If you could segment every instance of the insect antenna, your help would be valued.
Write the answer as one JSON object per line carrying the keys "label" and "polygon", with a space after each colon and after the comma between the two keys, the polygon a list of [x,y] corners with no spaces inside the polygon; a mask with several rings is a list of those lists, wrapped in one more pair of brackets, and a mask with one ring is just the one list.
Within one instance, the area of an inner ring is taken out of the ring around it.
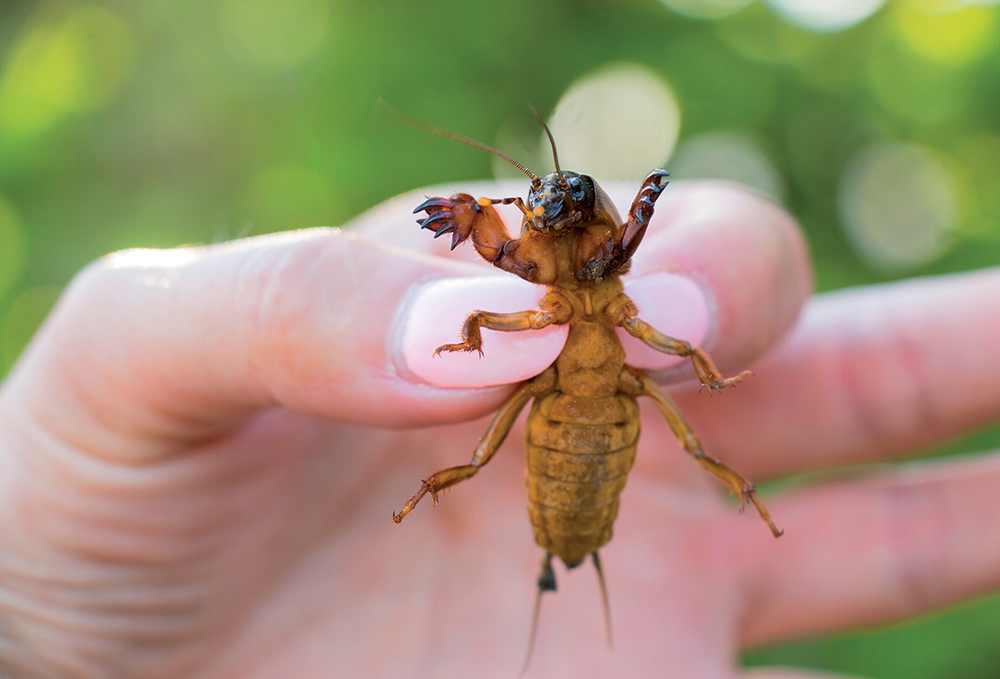
{"label": "insect antenna", "polygon": [[379,98],[376,104],[376,109],[382,108],[391,112],[411,128],[419,130],[435,136],[459,142],[490,153],[510,163],[530,178],[533,186],[540,185],[540,179],[517,161],[497,149],[468,137],[434,125],[398,110]]}
{"label": "insect antenna", "polygon": [[613,648],[613,640],[609,600],[602,568],[597,550],[591,554],[598,577],[602,598],[606,630],[607,641],[609,649]]}
{"label": "insect antenna", "polygon": [[532,657],[536,639],[538,621],[542,596],[547,591],[556,591],[556,585],[555,576],[551,566],[552,557],[552,553],[546,553],[542,563],[542,570],[538,578],[537,583],[538,589],[533,610],[532,621],[529,637],[529,643],[524,663],[522,668],[518,676],[523,676],[527,670]]}
{"label": "insect antenna", "polygon": [[567,185],[561,171],[557,153],[556,145],[552,134],[540,113],[533,105],[528,105],[533,114],[544,130],[549,140],[552,151],[556,171],[562,184]]}

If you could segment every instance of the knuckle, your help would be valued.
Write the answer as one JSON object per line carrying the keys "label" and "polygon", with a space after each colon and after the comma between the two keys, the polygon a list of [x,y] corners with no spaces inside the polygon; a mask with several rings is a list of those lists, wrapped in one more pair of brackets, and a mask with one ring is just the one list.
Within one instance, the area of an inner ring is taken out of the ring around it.
{"label": "knuckle", "polygon": [[904,481],[885,488],[880,495],[884,506],[887,566],[889,584],[904,612],[923,611],[941,604],[948,598],[948,589],[945,585],[949,571],[948,536],[953,532],[946,504],[938,485],[915,484]]}
{"label": "knuckle", "polygon": [[[356,298],[354,287],[360,289],[366,278],[364,272],[369,258],[357,237],[333,228],[318,241],[312,239],[291,243],[275,252],[262,252],[260,257],[246,257],[234,287],[245,294],[250,316],[249,330],[257,347],[253,354],[259,356],[269,365],[285,373],[296,373],[296,364],[316,358],[307,352],[300,356],[295,347],[301,345],[303,337],[313,332],[329,337],[336,335],[348,328],[355,313],[351,308],[330,308],[317,302],[324,299],[329,304],[348,304]],[[300,370],[309,371],[308,366],[302,364]]]}
{"label": "knuckle", "polygon": [[884,318],[877,322],[884,327],[860,331],[856,334],[842,338],[831,360],[835,393],[839,393],[839,399],[861,436],[871,445],[888,445],[895,447],[894,442],[906,437],[911,432],[935,427],[940,418],[932,403],[927,368],[920,359],[920,354],[908,337],[893,328],[891,319]]}

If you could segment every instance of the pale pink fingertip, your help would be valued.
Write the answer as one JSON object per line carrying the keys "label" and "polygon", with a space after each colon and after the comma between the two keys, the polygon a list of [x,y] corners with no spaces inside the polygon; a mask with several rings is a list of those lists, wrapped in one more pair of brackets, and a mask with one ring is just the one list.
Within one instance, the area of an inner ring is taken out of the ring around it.
{"label": "pale pink fingertip", "polygon": [[[699,347],[707,335],[710,321],[710,312],[708,298],[700,286],[688,276],[664,272],[656,273],[624,280],[625,292],[635,303],[639,311],[639,317],[653,327],[666,335],[687,341]],[[626,352],[626,362],[633,367],[648,370],[658,370],[670,367],[686,359],[661,353],[649,347],[619,327],[618,332]]]}
{"label": "pale pink fingertip", "polygon": [[466,317],[475,310],[509,313],[529,309],[536,309],[547,289],[512,277],[487,276],[475,278],[449,278],[424,284],[413,294],[402,328],[399,353],[404,363],[403,369],[422,381],[438,387],[474,388],[519,382],[539,374],[555,361],[566,341],[569,326],[552,326],[541,330],[514,332],[483,331],[483,357],[476,352],[446,352],[434,357],[435,349],[444,344],[460,342],[462,325]]}

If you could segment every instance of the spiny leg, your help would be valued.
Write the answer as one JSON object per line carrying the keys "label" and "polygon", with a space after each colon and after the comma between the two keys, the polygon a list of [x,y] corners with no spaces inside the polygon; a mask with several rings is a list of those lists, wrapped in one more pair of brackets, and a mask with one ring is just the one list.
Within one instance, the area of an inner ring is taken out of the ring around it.
{"label": "spiny leg", "polygon": [[633,255],[641,242],[653,214],[655,203],[668,183],[669,172],[661,169],[657,169],[650,173],[645,179],[630,208],[627,221],[622,227],[616,239],[616,248],[621,254],[623,262]]}
{"label": "spiny leg", "polygon": [[546,394],[555,387],[556,380],[555,369],[551,367],[538,376],[522,384],[502,405],[478,444],[469,464],[452,467],[437,472],[422,482],[420,489],[412,496],[398,513],[393,513],[393,521],[398,525],[426,494],[430,493],[435,504],[439,492],[473,476],[491,459],[505,438],[521,410],[532,398]]}
{"label": "spiny leg", "polygon": [[613,226],[613,232],[607,243],[607,248],[595,249],[579,269],[587,280],[600,281],[610,273],[623,273],[627,270],[628,262],[640,244],[652,218],[655,203],[668,183],[667,179],[669,173],[661,169],[656,169],[647,176],[634,199],[625,222],[621,223],[617,212],[612,205],[610,211],[603,209],[604,198],[599,195],[596,208],[607,223]]}
{"label": "spiny leg", "polygon": [[428,216],[418,221],[422,228],[433,230],[435,239],[448,233],[452,234],[451,250],[471,237],[475,248],[484,259],[491,262],[501,253],[503,248],[511,239],[505,225],[492,205],[496,202],[504,203],[517,202],[518,199],[477,199],[467,193],[456,193],[449,198],[439,197],[429,198],[414,209],[414,214],[425,210]]}
{"label": "spiny leg", "polygon": [[622,372],[623,387],[630,392],[635,391],[652,399],[664,416],[673,432],[685,450],[694,457],[698,464],[715,476],[745,503],[749,502],[754,506],[763,520],[767,523],[775,537],[780,537],[783,533],[774,524],[768,511],[762,501],[758,498],[755,487],[752,483],[717,459],[706,455],[699,440],[672,400],[649,379],[644,376],[626,371]]}
{"label": "spiny leg", "polygon": [[537,580],[537,593],[533,610],[531,627],[529,635],[529,643],[524,663],[519,676],[525,673],[532,657],[535,644],[541,602],[543,593],[549,591],[555,592],[557,588],[554,572],[552,568],[552,554],[547,552],[542,562],[542,569]]}
{"label": "spiny leg", "polygon": [[598,577],[601,592],[603,607],[606,630],[606,636],[609,649],[613,648],[613,638],[609,600],[606,585],[598,552],[594,551],[592,554],[592,558]]}
{"label": "spiny leg", "polygon": [[569,321],[573,314],[571,302],[562,294],[556,291],[551,291],[539,302],[539,309],[507,313],[497,313],[478,310],[469,315],[463,323],[461,343],[443,345],[434,350],[435,357],[443,352],[476,351],[483,356],[482,345],[481,327],[498,331],[513,332],[531,329],[540,329],[553,324],[563,324]]}
{"label": "spiny leg", "polygon": [[556,279],[557,267],[554,246],[549,238],[528,239],[520,238],[512,239],[494,206],[496,203],[516,205],[523,215],[523,224],[533,221],[536,217],[524,204],[521,198],[507,198],[499,199],[483,198],[477,199],[466,193],[457,193],[449,198],[439,197],[429,198],[415,209],[414,213],[426,211],[428,216],[418,221],[422,228],[433,230],[435,239],[447,233],[452,233],[451,250],[470,238],[474,248],[483,259],[494,266],[534,283],[549,284]]}
{"label": "spiny leg", "polygon": [[724,378],[708,354],[701,349],[692,345],[688,342],[665,335],[637,317],[638,312],[632,300],[622,293],[609,304],[606,312],[614,325],[624,328],[627,332],[655,350],[668,354],[684,357],[690,357],[697,376],[703,387],[708,387],[710,394],[713,389],[721,393],[723,388],[734,386],[753,373],[749,371],[744,371],[734,377]]}

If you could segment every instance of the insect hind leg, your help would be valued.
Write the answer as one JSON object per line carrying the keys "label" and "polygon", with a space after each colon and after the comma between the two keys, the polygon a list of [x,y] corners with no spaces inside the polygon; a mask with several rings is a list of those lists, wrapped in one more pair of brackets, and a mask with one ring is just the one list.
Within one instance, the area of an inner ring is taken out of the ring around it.
{"label": "insect hind leg", "polygon": [[651,380],[637,372],[627,368],[621,374],[623,391],[630,394],[647,396],[655,403],[682,447],[691,455],[700,466],[712,474],[744,502],[752,505],[767,524],[775,538],[783,536],[783,530],[778,529],[772,519],[769,512],[757,495],[755,486],[744,477],[717,459],[709,456],[705,453],[698,438],[672,400]]}
{"label": "insect hind leg", "polygon": [[546,394],[554,388],[556,383],[556,375],[554,367],[550,367],[533,379],[522,384],[501,406],[478,445],[469,464],[452,467],[439,471],[422,481],[420,489],[412,496],[398,513],[393,513],[393,522],[398,525],[423,497],[429,493],[435,503],[440,491],[472,477],[490,460],[504,440],[521,410],[531,399]]}

